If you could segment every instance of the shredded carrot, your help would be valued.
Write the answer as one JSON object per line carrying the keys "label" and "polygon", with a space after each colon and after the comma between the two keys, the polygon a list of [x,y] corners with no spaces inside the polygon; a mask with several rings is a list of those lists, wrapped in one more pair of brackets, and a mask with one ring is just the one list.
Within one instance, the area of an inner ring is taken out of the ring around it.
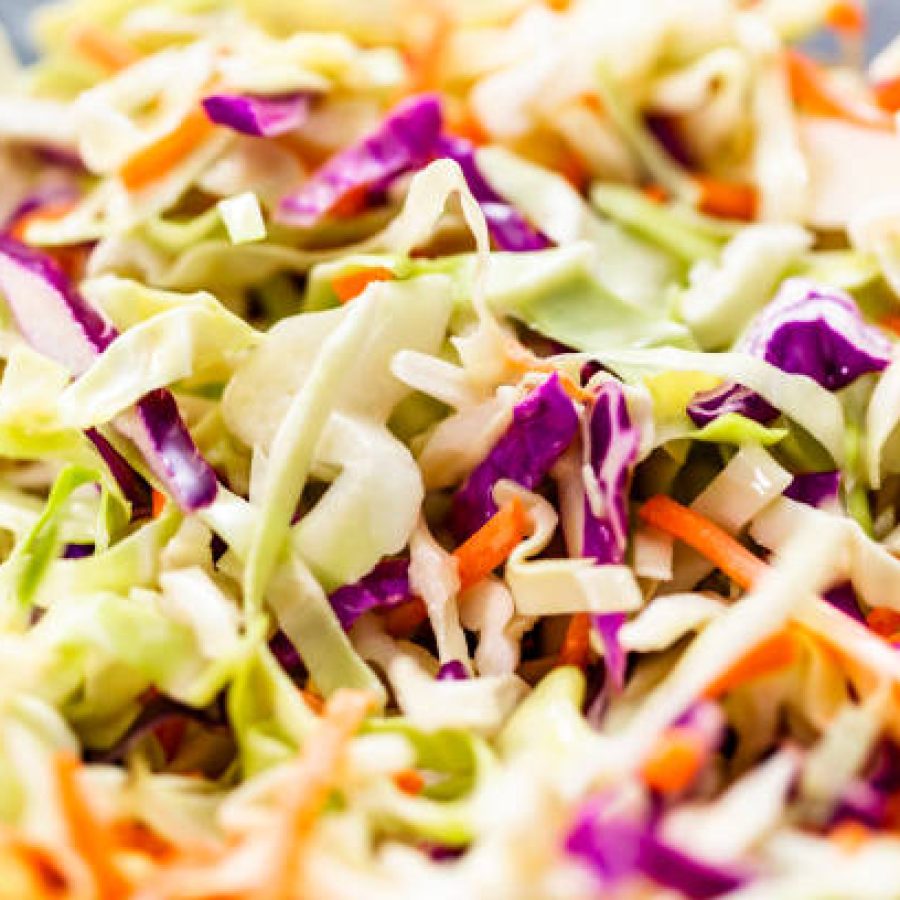
{"label": "shredded carrot", "polygon": [[755,186],[748,184],[719,180],[707,175],[696,175],[695,180],[700,192],[698,206],[701,211],[712,216],[741,221],[752,221],[756,218],[758,206],[758,196]]}
{"label": "shredded carrot", "polygon": [[704,759],[704,750],[701,740],[691,729],[676,726],[669,729],[642,766],[642,776],[647,785],[657,791],[669,796],[681,793],[694,782],[703,765]]}
{"label": "shredded carrot", "polygon": [[838,824],[829,832],[829,838],[838,846],[847,853],[853,853],[859,850],[867,843],[871,836],[870,830],[860,822],[847,820]]}
{"label": "shredded carrot", "polygon": [[447,49],[451,36],[454,32],[454,21],[442,4],[435,4],[428,32],[420,46],[408,52],[407,59],[410,76],[410,93],[418,93],[437,90],[441,86],[443,68]]}
{"label": "shredded carrot", "polygon": [[470,107],[466,106],[453,122],[450,130],[457,136],[468,140],[477,146],[481,146],[490,143],[491,139],[477,115]]}
{"label": "shredded carrot", "polygon": [[662,185],[656,184],[649,184],[642,188],[642,192],[646,198],[658,204],[665,204],[669,198],[668,191]]}
{"label": "shredded carrot", "polygon": [[392,780],[399,790],[409,795],[414,796],[421,794],[425,786],[425,779],[419,772],[413,769],[405,769],[394,773]]}
{"label": "shredded carrot", "polygon": [[395,276],[391,270],[383,267],[373,267],[349,273],[335,278],[332,282],[332,288],[341,303],[346,303],[356,298],[372,283],[390,281],[394,280]]}
{"label": "shredded carrot", "polygon": [[115,822],[110,829],[111,838],[116,846],[125,850],[137,852],[154,859],[163,860],[173,855],[173,846],[167,841],[141,823],[136,821]]}
{"label": "shredded carrot", "polygon": [[79,760],[70,754],[60,753],[55,758],[56,781],[61,810],[67,826],[69,839],[91,874],[99,900],[117,900],[128,895],[128,884],[112,858],[112,841],[106,825],[99,821],[87,801],[78,782],[78,775],[81,765]]}
{"label": "shredded carrot", "polygon": [[889,129],[893,127],[892,118],[876,105],[845,96],[837,87],[830,82],[827,70],[809,57],[792,49],[785,52],[786,65],[792,93],[796,102],[812,114],[833,118],[838,118],[868,128]]}
{"label": "shredded carrot", "polygon": [[826,20],[829,27],[835,30],[849,34],[858,35],[864,33],[867,27],[867,18],[865,10],[860,3],[855,0],[836,0],[829,9]]}
{"label": "shredded carrot", "polygon": [[164,493],[163,493],[154,489],[152,490],[151,505],[151,514],[154,519],[158,518],[164,513],[168,498]]}
{"label": "shredded carrot", "polygon": [[527,536],[529,525],[529,519],[520,497],[514,497],[511,501],[499,510],[491,519],[454,551],[453,555],[457,563],[461,589],[465,590],[482,580],[506,560],[512,551]]}
{"label": "shredded carrot", "polygon": [[11,236],[20,241],[25,242],[28,229],[34,222],[50,222],[59,220],[69,214],[77,206],[75,200],[48,203],[20,216],[15,222],[10,232]]}
{"label": "shredded carrot", "polygon": [[330,794],[337,783],[347,744],[358,730],[371,706],[372,698],[365,692],[341,689],[328,699],[319,727],[304,746],[302,754],[296,765],[295,776],[284,799],[285,827],[279,834],[280,843],[277,869],[261,896],[279,900],[293,900],[298,896],[297,887],[303,862],[303,846]]}
{"label": "shredded carrot", "polygon": [[570,665],[585,669],[589,661],[591,621],[589,613],[576,613],[571,617],[558,658],[558,665]]}
{"label": "shredded carrot", "polygon": [[208,118],[202,108],[196,108],[190,112],[180,124],[155,142],[139,151],[127,161],[120,171],[120,177],[127,188],[132,191],[140,190],[164,176],[183,161],[211,136],[216,127]]}
{"label": "shredded carrot", "polygon": [[385,628],[388,634],[396,638],[409,638],[425,622],[428,617],[424,602],[417,597],[410,601],[384,611],[383,617]]}
{"label": "shredded carrot", "polygon": [[639,516],[647,523],[679,539],[705,556],[744,589],[750,588],[768,568],[766,563],[759,559],[724,530],[701,514],[664,495],[657,495],[646,502],[639,511]]}
{"label": "shredded carrot", "polygon": [[798,652],[797,641],[793,631],[789,628],[772,636],[758,645],[727,670],[706,688],[704,695],[707,699],[714,699],[750,681],[779,671],[793,664]]}
{"label": "shredded carrot", "polygon": [[877,83],[873,86],[873,90],[876,101],[881,108],[889,113],[895,113],[900,111],[900,77],[898,77]]}
{"label": "shredded carrot", "polygon": [[318,715],[321,715],[324,711],[325,707],[325,703],[322,697],[308,689],[303,689],[301,692],[302,697],[311,710]]}
{"label": "shredded carrot", "polygon": [[328,209],[329,216],[336,218],[350,218],[365,210],[369,189],[368,184],[359,184],[348,190]]}
{"label": "shredded carrot", "polygon": [[900,314],[888,314],[879,320],[878,325],[886,330],[891,332],[896,335],[900,336]]}
{"label": "shredded carrot", "polygon": [[591,179],[591,173],[580,155],[574,152],[562,150],[554,167],[559,175],[566,179],[578,192],[585,190]]}
{"label": "shredded carrot", "polygon": [[890,641],[900,630],[900,613],[891,609],[878,607],[872,610],[866,618],[866,623],[871,631]]}
{"label": "shredded carrot", "polygon": [[581,94],[578,99],[583,106],[595,114],[602,116],[606,114],[605,108],[602,100],[598,93],[594,91],[588,91]]}
{"label": "shredded carrot", "polygon": [[126,42],[112,35],[108,32],[89,26],[83,26],[76,31],[72,40],[73,47],[83,56],[99,67],[110,73],[114,73],[126,68],[140,59],[140,55],[136,49]]}

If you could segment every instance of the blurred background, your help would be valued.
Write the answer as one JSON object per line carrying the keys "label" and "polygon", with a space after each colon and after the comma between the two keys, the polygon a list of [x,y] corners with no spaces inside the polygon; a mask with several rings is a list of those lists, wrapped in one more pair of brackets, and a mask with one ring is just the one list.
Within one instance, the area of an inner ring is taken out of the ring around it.
{"label": "blurred background", "polygon": [[[868,4],[872,21],[870,40],[870,52],[874,53],[888,42],[892,37],[900,32],[900,0],[869,0]],[[16,44],[25,55],[29,53],[26,23],[29,12],[48,0],[0,0],[0,20],[11,34]],[[287,4],[292,0],[284,0]]]}

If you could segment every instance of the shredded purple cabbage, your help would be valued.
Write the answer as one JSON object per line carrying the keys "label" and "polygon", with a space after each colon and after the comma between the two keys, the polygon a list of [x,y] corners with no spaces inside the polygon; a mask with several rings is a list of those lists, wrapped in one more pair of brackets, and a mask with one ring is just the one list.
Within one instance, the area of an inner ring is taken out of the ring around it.
{"label": "shredded purple cabbage", "polygon": [[883,829],[889,822],[893,798],[900,792],[900,748],[892,740],[885,738],[879,744],[864,776],[854,781],[843,793],[831,816],[830,826],[846,820],[856,821],[876,830]]}
{"label": "shredded purple cabbage", "polygon": [[82,559],[93,555],[95,548],[94,544],[90,543],[70,543],[65,545],[63,552],[63,559]]}
{"label": "shredded purple cabbage", "polygon": [[[0,235],[0,287],[21,334],[33,348],[62,364],[76,376],[84,372],[119,334],[71,285],[68,279],[52,258],[7,236]],[[168,391],[157,390],[142,398],[133,409],[118,416],[113,426],[135,444],[156,476],[183,510],[193,511],[211,503],[219,490],[216,475],[197,449],[180,415],[174,399]],[[93,435],[89,436],[107,460],[111,459]]]}
{"label": "shredded purple cabbage", "polygon": [[595,511],[591,502],[591,490],[586,492],[582,555],[593,559],[599,564],[621,564],[624,560],[628,537],[628,492],[632,471],[637,458],[640,445],[640,434],[631,421],[624,391],[619,382],[607,381],[599,388],[590,413],[588,455],[601,510]]}
{"label": "shredded purple cabbage", "polygon": [[409,561],[404,559],[388,559],[381,562],[367,575],[355,583],[340,587],[330,595],[329,600],[343,628],[348,631],[360,616],[372,610],[394,607],[412,599],[412,592],[409,579]]}
{"label": "shredded purple cabbage", "polygon": [[[754,320],[740,344],[740,349],[753,356],[761,358],[787,373],[805,375],[830,391],[842,389],[863,375],[884,370],[890,362],[890,342],[877,328],[867,325],[852,298],[839,290],[819,287],[805,279],[793,278],[784,284],[776,297]],[[698,394],[688,407],[688,415],[701,427],[730,411],[766,424],[777,416],[777,411],[754,392],[738,385],[726,385],[713,391]]]}
{"label": "shredded purple cabbage", "polygon": [[440,98],[431,93],[410,97],[397,106],[374,132],[360,142],[335,155],[294,193],[284,198],[279,207],[278,220],[284,224],[304,228],[312,227],[329,214],[341,200],[359,191],[374,192],[386,190],[397,178],[424,166],[435,154],[442,128],[443,118]]}
{"label": "shredded purple cabbage", "polygon": [[829,471],[827,472],[818,472],[795,475],[792,482],[784,491],[784,496],[813,507],[819,507],[831,505],[837,502],[839,498],[841,479],[841,471]]}
{"label": "shredded purple cabbage", "polygon": [[293,644],[284,632],[279,630],[275,634],[269,642],[269,649],[279,664],[285,671],[290,672],[296,669],[301,665],[302,661],[300,656]]}
{"label": "shredded purple cabbage", "polygon": [[568,853],[586,863],[597,877],[604,889],[628,879],[642,876],[663,887],[678,891],[692,900],[711,900],[739,888],[749,881],[748,874],[730,867],[715,865],[698,859],[666,843],[646,824],[604,815],[605,800],[599,798],[585,805],[566,838],[565,848]]}
{"label": "shredded purple cabbage", "polygon": [[129,464],[124,458],[96,428],[91,428],[84,433],[94,445],[121,490],[123,495],[131,504],[133,518],[141,518],[150,514],[152,503],[152,493],[149,485]]}
{"label": "shredded purple cabbage", "polygon": [[436,677],[440,681],[456,681],[467,680],[469,676],[464,664],[459,660],[451,660],[440,667]]}
{"label": "shredded purple cabbage", "polygon": [[735,384],[726,384],[710,390],[696,393],[687,408],[687,412],[692,421],[699,427],[704,427],[723,416],[729,414],[736,414],[765,425],[778,417],[779,411],[755,392],[745,387]]}
{"label": "shredded purple cabbage", "polygon": [[552,246],[551,241],[537,229],[513,206],[494,190],[478,168],[475,156],[475,149],[471,142],[458,137],[446,136],[439,141],[438,155],[454,160],[459,164],[471,193],[482,209],[492,238],[497,248],[505,251],[518,252],[542,250]]}
{"label": "shredded purple cabbage", "polygon": [[[628,537],[628,491],[633,467],[637,459],[641,437],[631,421],[624,392],[619,382],[609,381],[600,386],[591,410],[588,431],[589,443],[588,454],[602,513],[595,512],[588,493],[585,501],[582,543],[582,555],[601,565],[618,565],[624,561]],[[624,686],[628,656],[619,640],[619,632],[628,618],[622,613],[593,614],[592,622],[603,642],[606,667],[613,687],[619,691]]]}
{"label": "shredded purple cabbage", "polygon": [[276,96],[265,96],[249,94],[218,94],[206,97],[202,102],[203,108],[211,122],[231,129],[245,135],[264,137],[274,137],[294,131],[307,120],[310,111],[312,95],[306,92],[295,92]]}
{"label": "shredded purple cabbage", "polygon": [[511,480],[529,490],[534,489],[547,474],[577,435],[579,424],[575,407],[563,389],[558,374],[554,374],[513,409],[513,421],[484,460],[475,468],[453,498],[450,525],[457,539],[462,540],[474,533],[498,511],[492,494],[496,484],[503,479]]}
{"label": "shredded purple cabbage", "polygon": [[865,617],[860,607],[857,595],[850,582],[845,582],[829,590],[822,595],[823,599],[839,610],[862,624],[865,624]]}

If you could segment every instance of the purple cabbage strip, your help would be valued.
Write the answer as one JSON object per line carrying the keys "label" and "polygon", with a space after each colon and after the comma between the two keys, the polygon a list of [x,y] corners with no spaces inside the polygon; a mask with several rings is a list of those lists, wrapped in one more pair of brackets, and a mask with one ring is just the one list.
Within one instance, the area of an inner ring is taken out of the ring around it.
{"label": "purple cabbage strip", "polygon": [[[640,443],[640,434],[631,421],[624,392],[619,382],[609,381],[600,386],[591,411],[588,431],[590,443],[588,455],[602,506],[602,515],[596,515],[588,496],[585,500],[582,542],[582,556],[593,559],[598,565],[619,565],[624,561],[628,535],[628,491],[633,467],[637,459]],[[624,686],[628,656],[619,640],[619,631],[628,619],[624,613],[593,614],[592,621],[603,642],[607,671],[614,689],[621,690]]]}
{"label": "purple cabbage strip", "polygon": [[[876,328],[866,324],[852,298],[839,290],[819,287],[804,279],[794,278],[785,282],[775,299],[754,319],[740,344],[740,349],[753,356],[761,358],[787,373],[806,375],[831,392],[842,389],[863,375],[884,370],[890,362],[891,342]],[[696,424],[703,426],[726,412],[736,412],[760,422],[772,421],[774,409],[749,389],[727,385],[714,391],[699,393],[688,407],[688,413]]]}
{"label": "purple cabbage strip", "polygon": [[462,138],[446,136],[439,141],[438,155],[454,160],[459,164],[472,195],[481,207],[495,245],[501,250],[515,252],[535,251],[549,248],[552,244],[550,240],[530,223],[520,212],[493,189],[478,168],[475,157],[475,149],[472,143]]}
{"label": "purple cabbage strip", "polygon": [[829,825],[832,826],[841,821],[850,820],[857,821],[873,829],[883,829],[888,823],[892,805],[891,800],[900,790],[900,747],[889,739],[883,739],[874,754],[866,775],[852,783],[845,791],[833,812]]}
{"label": "purple cabbage strip", "polygon": [[360,616],[372,610],[389,608],[399,605],[412,599],[412,592],[409,579],[409,561],[404,559],[389,559],[382,561],[367,575],[355,583],[340,587],[330,595],[329,600],[343,628],[348,631]]}
{"label": "purple cabbage strip", "polygon": [[578,416],[572,401],[563,390],[558,374],[554,374],[514,408],[512,422],[484,460],[475,468],[453,498],[450,520],[451,527],[458,540],[462,541],[483,526],[498,510],[492,494],[498,481],[509,479],[531,491],[536,487],[566,450],[578,433]]}
{"label": "purple cabbage strip", "polygon": [[778,417],[779,411],[751,389],[735,384],[725,384],[712,390],[696,393],[687,408],[687,412],[692,421],[699,427],[704,427],[723,416],[729,414],[735,414],[766,425]]}
{"label": "purple cabbage strip", "polygon": [[94,544],[90,543],[70,543],[65,545],[62,555],[64,559],[82,559],[93,555],[95,548]]}
{"label": "purple cabbage strip", "polygon": [[627,668],[628,655],[619,638],[619,632],[626,622],[628,617],[623,613],[614,613],[592,614],[592,623],[600,636],[604,647],[604,658],[611,685],[617,693],[624,688]]}
{"label": "purple cabbage strip", "polygon": [[275,634],[269,641],[269,649],[281,667],[289,673],[298,668],[302,662],[300,655],[285,633],[279,630]]}
{"label": "purple cabbage strip", "polygon": [[118,484],[124,496],[131,504],[133,518],[141,518],[150,514],[152,507],[152,492],[149,485],[128,463],[100,432],[97,428],[91,428],[85,432],[106,464],[110,472]]}
{"label": "purple cabbage strip", "polygon": [[[75,291],[60,268],[50,257],[7,236],[0,236],[0,288],[22,335],[33,348],[63,365],[75,376],[82,374],[118,335],[115,329]],[[113,424],[116,429],[133,441],[156,476],[183,510],[194,511],[214,501],[218,488],[215,473],[198,451],[180,415],[173,397],[167,390],[157,390],[142,398],[133,409],[120,415]]]}
{"label": "purple cabbage strip", "polygon": [[566,838],[565,849],[569,854],[582,860],[589,866],[604,888],[634,877],[644,877],[659,885],[679,892],[692,900],[710,900],[740,888],[749,880],[748,874],[730,867],[715,865],[696,858],[666,843],[644,824],[619,818],[603,818],[602,803],[595,800],[584,807]]}
{"label": "purple cabbage strip", "polygon": [[827,472],[818,472],[795,475],[792,482],[784,491],[784,496],[804,504],[818,508],[822,506],[830,505],[838,501],[840,489],[841,477],[840,471],[831,471]]}
{"label": "purple cabbage strip", "polygon": [[857,595],[850,582],[845,582],[827,591],[822,595],[824,600],[861,624],[865,624],[865,617],[860,607]]}
{"label": "purple cabbage strip", "polygon": [[282,224],[304,228],[312,227],[329,214],[341,200],[359,191],[376,192],[385,191],[398,177],[421,168],[434,156],[442,129],[443,117],[440,99],[434,94],[423,94],[409,98],[394,108],[376,130],[360,142],[333,156],[294,193],[282,199],[277,217]]}
{"label": "purple cabbage strip", "polygon": [[436,677],[440,681],[458,681],[467,680],[469,676],[464,664],[459,660],[451,660],[440,667]]}
{"label": "purple cabbage strip", "polygon": [[588,496],[585,500],[585,518],[583,536],[582,555],[593,559],[599,564],[621,564],[625,557],[628,535],[628,490],[632,469],[637,459],[640,443],[640,434],[631,421],[624,392],[619,382],[609,381],[599,387],[590,415],[589,430],[590,445],[588,455],[601,500],[602,514],[595,514]]}
{"label": "purple cabbage strip", "polygon": [[207,97],[201,102],[208,118],[215,124],[227,127],[242,134],[267,138],[279,136],[295,130],[306,122],[310,112],[312,95],[306,92],[295,92],[276,96],[265,96],[249,94],[215,94]]}

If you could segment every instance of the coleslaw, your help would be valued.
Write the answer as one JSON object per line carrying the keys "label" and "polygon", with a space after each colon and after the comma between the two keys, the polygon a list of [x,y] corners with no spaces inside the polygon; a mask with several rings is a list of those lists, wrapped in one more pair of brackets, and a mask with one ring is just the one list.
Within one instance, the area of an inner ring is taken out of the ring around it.
{"label": "coleslaw", "polygon": [[[35,16],[39,61],[25,67],[0,45],[0,296],[0,898],[554,898],[894,898],[900,895],[900,400],[900,42],[862,67],[867,11],[854,0],[130,0],[64,0]],[[802,49],[809,36],[836,34],[839,55],[827,64]]]}

